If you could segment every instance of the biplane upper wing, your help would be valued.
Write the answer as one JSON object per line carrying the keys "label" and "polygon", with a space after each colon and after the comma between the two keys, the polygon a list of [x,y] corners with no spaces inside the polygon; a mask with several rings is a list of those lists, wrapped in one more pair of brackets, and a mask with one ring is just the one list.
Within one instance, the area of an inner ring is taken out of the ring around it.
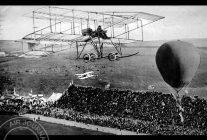
{"label": "biplane upper wing", "polygon": [[[122,27],[126,25],[127,24],[134,23],[132,22],[137,22],[137,21],[142,19],[150,21],[154,21],[153,22],[161,19],[164,18],[164,17],[148,13],[142,12],[108,12],[109,14],[114,16],[113,20],[114,22],[115,23],[110,26],[118,27]],[[108,18],[104,20],[109,21],[112,19]]]}
{"label": "biplane upper wing", "polygon": [[83,80],[84,79],[91,78],[89,77],[94,77],[96,75],[92,75],[88,76],[88,75],[84,77],[80,77],[79,79]]}
{"label": "biplane upper wing", "polygon": [[[103,29],[108,29],[112,28],[112,33],[114,30],[114,28],[124,27],[125,26],[132,23],[137,22],[144,20],[149,21],[145,23],[141,23],[141,26],[137,27],[134,29],[128,30],[121,33],[117,34],[110,35],[110,37],[114,37],[118,38],[118,37],[131,31],[144,26],[161,19],[165,17],[156,15],[143,12],[102,12],[86,11],[64,8],[66,7],[60,7],[51,6],[47,7],[43,7],[35,10],[31,13],[24,15],[28,17],[33,18],[33,26],[34,32],[31,33],[22,38],[22,39],[33,41],[31,40],[42,41],[61,42],[65,43],[77,41],[84,42],[88,37],[81,37],[81,30],[85,28],[91,28],[96,29],[98,25],[102,25]],[[49,21],[49,26],[44,27],[35,22],[37,20],[42,20]]]}
{"label": "biplane upper wing", "polygon": [[74,74],[78,76],[82,75],[86,75],[94,73],[93,71],[88,71],[90,72],[86,72],[81,74]]}

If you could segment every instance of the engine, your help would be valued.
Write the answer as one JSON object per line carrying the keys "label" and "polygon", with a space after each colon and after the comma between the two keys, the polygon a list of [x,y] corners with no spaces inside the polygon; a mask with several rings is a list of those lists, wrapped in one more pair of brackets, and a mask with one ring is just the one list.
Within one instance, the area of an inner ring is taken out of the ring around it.
{"label": "engine", "polygon": [[90,34],[94,31],[90,28],[87,28],[82,30],[82,34],[83,36],[90,35],[92,35]]}

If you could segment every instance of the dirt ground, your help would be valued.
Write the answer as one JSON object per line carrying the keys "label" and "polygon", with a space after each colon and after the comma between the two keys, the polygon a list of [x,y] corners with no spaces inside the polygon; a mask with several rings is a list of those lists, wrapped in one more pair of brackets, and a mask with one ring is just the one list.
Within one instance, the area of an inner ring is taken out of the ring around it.
{"label": "dirt ground", "polygon": [[[13,89],[14,86],[16,88],[16,92],[22,95],[26,94],[32,90],[34,94],[43,94],[48,97],[53,92],[62,92],[66,90],[71,80],[76,84],[87,86],[103,87],[110,82],[111,88],[116,88],[138,90],[147,90],[149,85],[155,85],[155,91],[161,91],[167,93],[174,92],[171,87],[164,82],[156,66],[155,59],[155,55],[158,47],[142,47],[140,48],[137,46],[127,48],[127,47],[122,49],[124,55],[131,54],[139,51],[139,55],[124,58],[119,61],[110,61],[107,59],[102,59],[95,61],[97,62],[84,63],[83,60],[75,60],[76,53],[76,49],[73,48],[50,55],[46,57],[36,58],[28,58],[8,57],[0,58],[0,79],[1,83],[0,90],[4,91],[6,89],[14,90]],[[207,97],[206,94],[207,74],[206,70],[207,66],[207,49],[203,48],[198,48],[201,55],[201,63],[197,72],[193,80],[187,88],[189,95],[197,95],[201,97]],[[78,79],[75,74],[93,70],[97,76],[97,77],[90,78],[82,80]],[[115,52],[115,48],[104,48],[105,56],[110,52]],[[82,53],[90,52],[90,50],[87,50]]]}
{"label": "dirt ground", "polygon": [[[72,126],[68,126],[60,124],[53,123],[42,121],[38,121],[38,123],[40,123],[46,131],[49,136],[52,135],[112,135],[112,134],[101,132],[94,131],[82,128],[80,128]],[[35,135],[26,129],[20,130],[21,129],[16,129],[16,132],[15,130],[9,135]],[[5,122],[8,120],[19,116],[5,115],[0,115],[1,119],[0,120],[0,126]]]}

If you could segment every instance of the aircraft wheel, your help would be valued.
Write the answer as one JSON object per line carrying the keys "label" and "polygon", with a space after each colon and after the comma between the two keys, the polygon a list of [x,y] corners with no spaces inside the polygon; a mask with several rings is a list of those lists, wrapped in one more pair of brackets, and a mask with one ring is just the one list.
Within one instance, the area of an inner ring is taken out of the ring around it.
{"label": "aircraft wheel", "polygon": [[109,53],[108,58],[110,61],[114,61],[115,59],[115,54],[113,53]]}
{"label": "aircraft wheel", "polygon": [[119,61],[120,60],[120,56],[119,55],[115,55],[115,60]]}
{"label": "aircraft wheel", "polygon": [[95,62],[96,56],[94,53],[90,53],[90,60],[91,62]]}
{"label": "aircraft wheel", "polygon": [[85,54],[83,57],[84,62],[87,63],[91,60],[89,59],[91,59],[89,54]]}

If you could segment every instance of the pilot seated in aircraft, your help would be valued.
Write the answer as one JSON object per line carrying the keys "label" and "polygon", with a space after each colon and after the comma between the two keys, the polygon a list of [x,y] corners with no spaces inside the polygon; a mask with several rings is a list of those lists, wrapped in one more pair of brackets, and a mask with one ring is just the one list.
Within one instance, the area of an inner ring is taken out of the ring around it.
{"label": "pilot seated in aircraft", "polygon": [[102,30],[101,26],[99,25],[96,31],[97,31],[97,34],[103,39],[109,39],[111,38],[106,35],[106,33],[107,31]]}

